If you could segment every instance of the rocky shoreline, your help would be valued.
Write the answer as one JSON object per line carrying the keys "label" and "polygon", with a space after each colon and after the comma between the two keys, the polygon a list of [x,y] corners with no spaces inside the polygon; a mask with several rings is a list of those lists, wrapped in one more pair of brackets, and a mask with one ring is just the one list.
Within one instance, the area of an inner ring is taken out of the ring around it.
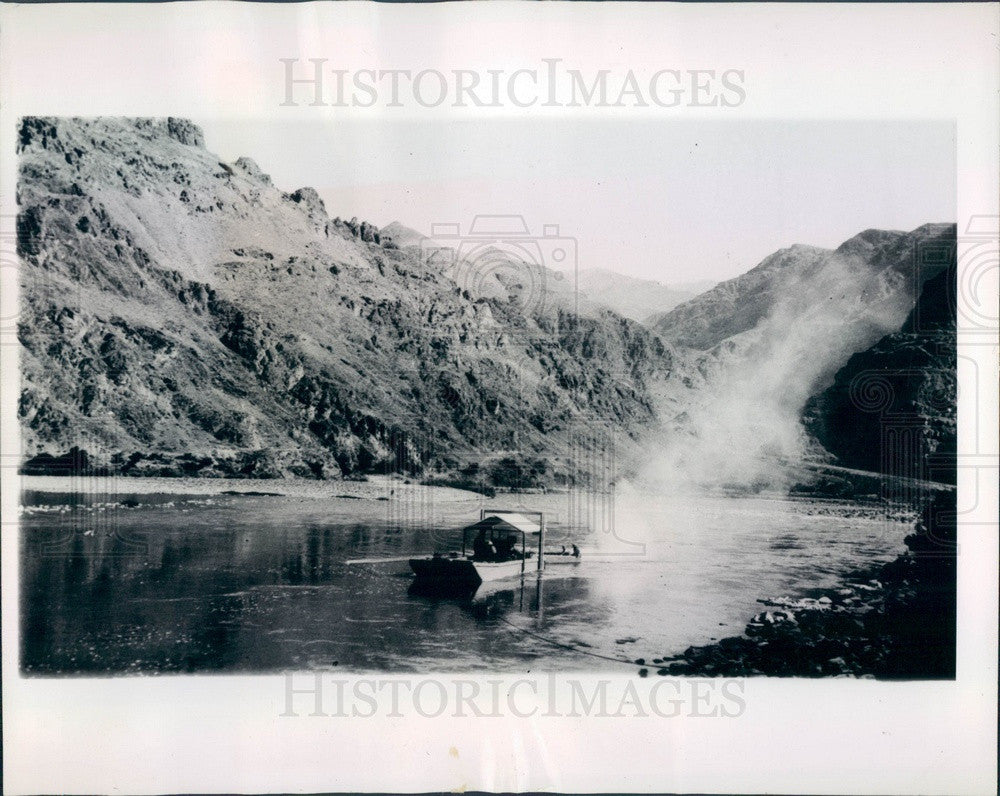
{"label": "rocky shoreline", "polygon": [[728,637],[707,646],[690,647],[679,655],[635,659],[641,677],[655,671],[658,675],[732,677],[755,676],[803,677],[841,676],[884,679],[950,679],[955,678],[956,562],[955,494],[951,492],[935,495],[924,505],[914,533],[904,539],[908,550],[890,563],[850,574],[839,587],[796,599],[785,597],[759,599],[768,608],[754,616],[741,636]]}

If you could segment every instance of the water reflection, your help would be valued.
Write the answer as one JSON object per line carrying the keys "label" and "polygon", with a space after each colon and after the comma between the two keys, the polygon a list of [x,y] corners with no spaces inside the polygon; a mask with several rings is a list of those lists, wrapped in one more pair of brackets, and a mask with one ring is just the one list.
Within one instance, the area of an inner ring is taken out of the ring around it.
{"label": "water reflection", "polygon": [[[99,518],[80,509],[25,515],[21,530],[21,665],[27,674],[123,674],[144,672],[274,671],[292,668],[333,668],[360,671],[412,672],[481,670],[515,672],[545,664],[564,671],[606,668],[610,660],[629,659],[639,647],[667,655],[739,630],[756,609],[756,598],[819,586],[853,564],[895,555],[903,535],[888,537],[878,521],[807,515],[785,501],[715,500],[693,505],[649,505],[656,534],[644,537],[645,557],[586,555],[577,566],[548,568],[541,579],[533,571],[521,578],[484,584],[472,594],[429,594],[414,586],[406,562],[349,566],[352,559],[397,557],[461,545],[460,530],[471,511],[459,504],[447,522],[409,526],[391,525],[363,500],[338,508],[325,501],[276,498],[219,498],[194,506],[173,496],[153,507],[145,495],[146,508],[108,508]],[[582,538],[584,549],[600,550],[603,538]]]}
{"label": "water reflection", "polygon": [[374,527],[370,524],[336,525],[286,523],[281,529],[252,514],[224,517],[228,522],[212,524],[203,517],[181,528],[168,513],[145,513],[148,544],[139,550],[114,534],[74,535],[66,546],[52,547],[50,540],[60,529],[25,527],[22,561],[22,666],[27,673],[120,673],[158,671],[261,671],[303,666],[412,671],[433,668],[492,668],[537,659],[539,651],[496,621],[515,612],[539,614],[542,588],[536,577],[488,586],[473,593],[427,595],[412,587],[406,563],[348,566],[343,562],[358,556],[423,549],[425,530]]}
{"label": "water reflection", "polygon": [[[485,582],[476,587],[438,583],[416,580],[412,582],[407,592],[409,596],[430,603],[446,601],[452,602],[468,611],[475,619],[487,619],[505,615],[512,610],[524,612],[526,583],[530,583],[535,590],[536,598],[536,611],[540,604],[542,578],[533,573],[500,582]],[[530,602],[527,610],[533,610]]]}

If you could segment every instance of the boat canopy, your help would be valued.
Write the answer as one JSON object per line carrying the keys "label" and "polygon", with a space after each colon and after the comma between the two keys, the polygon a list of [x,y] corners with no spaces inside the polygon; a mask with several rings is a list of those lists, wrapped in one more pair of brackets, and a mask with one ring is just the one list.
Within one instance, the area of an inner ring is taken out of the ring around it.
{"label": "boat canopy", "polygon": [[515,530],[527,534],[538,534],[540,530],[540,521],[521,514],[510,513],[502,514],[488,514],[478,522],[468,527],[466,531],[476,531],[494,529],[504,529]]}

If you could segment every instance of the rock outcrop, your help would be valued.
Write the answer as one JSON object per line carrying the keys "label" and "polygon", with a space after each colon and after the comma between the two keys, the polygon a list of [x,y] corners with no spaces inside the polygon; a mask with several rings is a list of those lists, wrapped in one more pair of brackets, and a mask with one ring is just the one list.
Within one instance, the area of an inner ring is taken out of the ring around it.
{"label": "rock outcrop", "polygon": [[248,158],[225,164],[205,148],[201,130],[185,120],[25,118],[19,128],[18,239],[23,291],[18,337],[23,346],[20,408],[25,456],[33,468],[79,463],[123,473],[335,477],[354,472],[444,470],[495,457],[546,458],[555,469],[572,467],[573,439],[581,428],[610,426],[626,442],[655,420],[650,389],[671,369],[671,356],[659,339],[641,326],[607,311],[579,318],[566,301],[526,302],[516,265],[504,274],[504,291],[483,295],[417,255],[383,243],[378,229],[365,221],[330,219],[320,195],[309,188],[285,194]]}
{"label": "rock outcrop", "polygon": [[805,427],[842,466],[901,477],[955,483],[957,372],[956,326],[956,271],[953,235],[948,260],[938,274],[924,283],[918,303],[900,330],[884,337],[872,347],[851,357],[845,366],[837,372],[831,386],[811,398],[805,409]]}

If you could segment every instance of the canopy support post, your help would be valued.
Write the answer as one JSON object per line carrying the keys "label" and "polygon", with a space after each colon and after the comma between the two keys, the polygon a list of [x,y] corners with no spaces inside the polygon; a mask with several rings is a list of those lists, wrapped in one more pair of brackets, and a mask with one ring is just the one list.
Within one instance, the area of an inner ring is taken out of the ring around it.
{"label": "canopy support post", "polygon": [[544,514],[540,514],[539,534],[538,557],[537,571],[540,575],[544,569],[544,550],[545,528],[545,521]]}

